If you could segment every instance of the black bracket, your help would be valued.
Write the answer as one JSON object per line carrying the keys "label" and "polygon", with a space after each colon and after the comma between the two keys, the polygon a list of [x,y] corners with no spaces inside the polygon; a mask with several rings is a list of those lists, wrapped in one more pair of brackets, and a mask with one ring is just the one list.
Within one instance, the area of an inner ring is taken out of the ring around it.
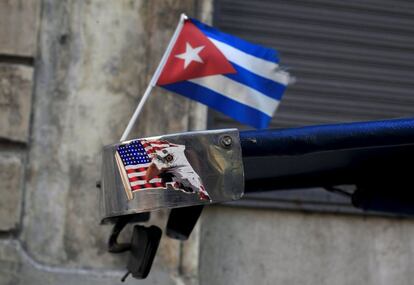
{"label": "black bracket", "polygon": [[[161,229],[155,226],[146,227],[141,225],[134,225],[132,236],[130,243],[120,243],[117,241],[120,234],[128,223],[145,222],[149,220],[149,213],[143,213],[116,217],[111,220],[114,224],[112,231],[108,240],[108,252],[115,253],[130,252],[129,260],[127,266],[127,272],[121,280],[124,281],[130,273],[136,279],[145,279],[149,273],[152,266],[155,255],[158,248],[162,233]],[[190,235],[202,211],[203,206],[188,207],[172,209],[170,213],[167,225],[167,235],[172,238],[180,240],[186,240]]]}
{"label": "black bracket", "polygon": [[204,207],[202,204],[197,206],[185,207],[172,209],[170,213],[167,225],[167,236],[174,239],[181,240],[186,240],[188,239],[198,220]]}
{"label": "black bracket", "polygon": [[156,252],[158,248],[162,233],[161,229],[156,226],[145,227],[140,225],[135,225],[133,231],[130,247],[131,252],[127,266],[127,274],[121,279],[123,282],[130,273],[133,277],[138,279],[142,279],[146,278],[150,271]]}
{"label": "black bracket", "polygon": [[158,248],[162,233],[161,229],[155,226],[146,227],[141,225],[134,225],[132,236],[130,243],[118,243],[117,238],[128,223],[144,222],[149,220],[149,213],[140,213],[142,214],[137,214],[122,216],[113,219],[114,225],[108,241],[108,251],[112,253],[121,253],[129,251],[130,255],[127,267],[127,274],[120,280],[124,281],[130,273],[135,278],[142,279],[146,278],[150,271],[156,252]]}

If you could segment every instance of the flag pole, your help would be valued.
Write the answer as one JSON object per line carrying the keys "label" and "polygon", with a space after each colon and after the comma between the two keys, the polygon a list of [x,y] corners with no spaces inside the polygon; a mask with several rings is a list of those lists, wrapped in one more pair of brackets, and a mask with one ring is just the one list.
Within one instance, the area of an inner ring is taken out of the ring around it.
{"label": "flag pole", "polygon": [[121,137],[120,141],[124,141],[129,135],[142,109],[142,108],[149,96],[153,87],[155,86],[157,81],[164,66],[172,49],[172,48],[176,41],[184,25],[184,21],[189,18],[185,14],[181,14],[180,19],[175,31],[159,64],[153,75],[149,84],[144,93],[128,124]]}
{"label": "flag pole", "polygon": [[126,172],[125,168],[124,168],[122,160],[117,150],[115,153],[115,158],[117,165],[121,178],[122,183],[124,187],[124,188],[127,198],[129,201],[133,199],[133,195],[131,186],[129,182],[128,175]]}

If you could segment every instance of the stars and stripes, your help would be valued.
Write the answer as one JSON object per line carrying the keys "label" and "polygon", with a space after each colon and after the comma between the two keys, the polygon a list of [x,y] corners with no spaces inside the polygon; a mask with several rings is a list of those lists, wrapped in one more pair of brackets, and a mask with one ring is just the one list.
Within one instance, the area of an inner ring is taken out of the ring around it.
{"label": "stars and stripes", "polygon": [[121,145],[118,147],[117,151],[122,161],[132,191],[154,188],[166,188],[165,184],[160,177],[156,177],[148,181],[145,178],[147,169],[150,165],[152,160],[152,155],[158,150],[169,147],[172,145],[166,141],[158,140],[135,140],[129,143]]}

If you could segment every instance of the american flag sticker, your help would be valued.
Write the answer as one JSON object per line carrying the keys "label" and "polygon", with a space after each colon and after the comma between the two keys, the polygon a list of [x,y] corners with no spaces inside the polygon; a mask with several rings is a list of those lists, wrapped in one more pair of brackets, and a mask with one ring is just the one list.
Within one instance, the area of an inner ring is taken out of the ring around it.
{"label": "american flag sticker", "polygon": [[128,200],[132,200],[134,196],[134,192],[152,189],[169,189],[178,190],[188,194],[193,194],[198,195],[199,199],[204,200],[211,201],[210,197],[205,188],[200,177],[195,171],[185,156],[185,145],[174,144],[164,140],[135,140],[128,143],[118,146],[115,157],[122,181]]}

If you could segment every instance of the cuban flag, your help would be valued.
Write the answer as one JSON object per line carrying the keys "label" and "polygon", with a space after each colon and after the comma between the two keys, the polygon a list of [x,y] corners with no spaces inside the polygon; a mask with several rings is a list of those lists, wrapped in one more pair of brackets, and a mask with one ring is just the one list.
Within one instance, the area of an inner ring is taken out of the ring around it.
{"label": "cuban flag", "polygon": [[219,111],[245,124],[258,128],[266,128],[279,104],[284,91],[289,81],[289,74],[279,69],[277,52],[272,49],[253,44],[213,28],[194,19],[185,19],[183,25],[171,47],[156,83],[157,85],[166,89],[202,103]]}

